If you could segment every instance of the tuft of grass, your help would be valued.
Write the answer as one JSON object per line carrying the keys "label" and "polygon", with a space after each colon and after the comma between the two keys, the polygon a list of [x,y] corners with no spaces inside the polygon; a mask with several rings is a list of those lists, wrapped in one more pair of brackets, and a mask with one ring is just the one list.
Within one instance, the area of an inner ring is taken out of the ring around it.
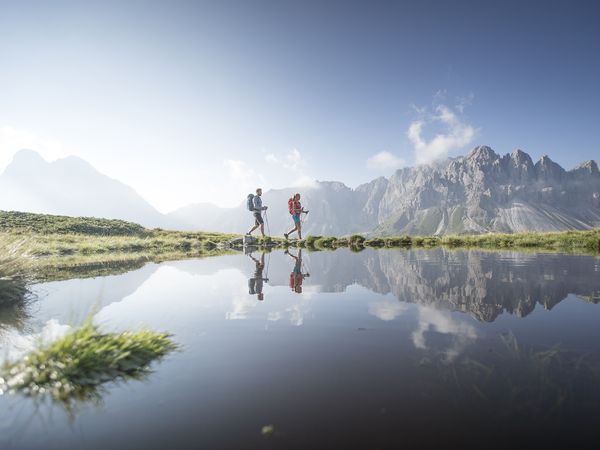
{"label": "tuft of grass", "polygon": [[108,382],[131,379],[139,379],[149,372],[149,366],[153,361],[158,360],[178,348],[171,338],[170,334],[145,330],[116,333],[102,333],[89,318],[86,322],[63,337],[47,345],[41,344],[19,361],[5,364],[1,369],[0,392],[18,393],[33,397],[48,397],[63,404],[69,409],[73,401],[87,400],[99,397],[98,390],[101,385]]}
{"label": "tuft of grass", "polygon": [[12,328],[22,329],[25,325],[26,321],[29,317],[28,306],[31,298],[28,286],[29,281],[30,263],[25,251],[26,247],[24,241],[20,239],[2,239],[0,236],[0,335],[7,329]]}

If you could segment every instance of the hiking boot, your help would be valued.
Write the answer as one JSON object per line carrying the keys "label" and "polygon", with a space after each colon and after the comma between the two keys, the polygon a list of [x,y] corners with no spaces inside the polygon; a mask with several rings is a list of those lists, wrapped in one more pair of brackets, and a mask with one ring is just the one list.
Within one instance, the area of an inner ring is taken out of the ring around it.
{"label": "hiking boot", "polygon": [[288,234],[286,233],[284,233],[284,237],[287,241],[288,239]]}

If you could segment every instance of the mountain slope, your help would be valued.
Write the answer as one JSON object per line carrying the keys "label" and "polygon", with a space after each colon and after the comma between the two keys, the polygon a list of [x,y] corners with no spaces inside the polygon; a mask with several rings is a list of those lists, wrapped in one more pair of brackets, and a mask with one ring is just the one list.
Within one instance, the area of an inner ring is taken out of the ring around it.
{"label": "mountain slope", "polygon": [[123,219],[151,227],[163,226],[166,222],[164,216],[156,210],[132,188],[99,172],[84,160],[72,156],[49,163],[40,157],[35,151],[23,150],[16,154],[12,162],[0,177],[0,209],[74,216],[84,216]]}
{"label": "mountain slope", "polygon": [[589,229],[600,225],[600,173],[595,161],[589,161],[567,172],[545,155],[535,165],[527,154],[517,149],[510,155],[499,156],[489,147],[482,146],[475,148],[467,157],[458,158],[438,167],[422,166],[400,170],[390,178],[389,186],[380,203],[377,231],[384,234],[432,234],[537,231],[555,231],[569,229]]}

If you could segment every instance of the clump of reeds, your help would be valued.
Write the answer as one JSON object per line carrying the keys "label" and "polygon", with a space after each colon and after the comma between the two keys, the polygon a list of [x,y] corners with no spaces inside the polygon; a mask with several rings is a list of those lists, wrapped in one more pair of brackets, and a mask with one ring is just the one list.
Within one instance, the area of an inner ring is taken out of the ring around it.
{"label": "clump of reeds", "polygon": [[21,329],[23,327],[28,317],[27,306],[29,302],[30,295],[28,286],[29,280],[29,272],[26,242],[22,239],[13,237],[9,238],[0,238],[0,334],[3,330],[14,327]]}
{"label": "clump of reeds", "polygon": [[145,330],[116,333],[102,333],[90,318],[81,326],[71,331],[63,337],[47,345],[42,343],[19,361],[6,363],[1,369],[0,384],[0,392],[19,393],[33,397],[46,396],[62,403],[68,407],[73,400],[84,400],[97,397],[98,389],[103,383],[141,377],[149,372],[149,365],[178,348],[170,334]]}

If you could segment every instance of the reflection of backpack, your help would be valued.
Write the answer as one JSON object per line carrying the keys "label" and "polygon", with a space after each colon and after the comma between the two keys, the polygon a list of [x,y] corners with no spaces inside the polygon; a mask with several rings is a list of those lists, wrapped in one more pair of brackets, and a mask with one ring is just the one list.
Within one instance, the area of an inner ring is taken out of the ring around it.
{"label": "reflection of backpack", "polygon": [[250,193],[247,197],[247,209],[250,211],[254,211],[254,204],[253,202],[254,194]]}
{"label": "reflection of backpack", "polygon": [[248,280],[249,294],[252,295],[256,294],[255,288],[256,282],[256,278],[251,278]]}
{"label": "reflection of backpack", "polygon": [[294,199],[292,198],[291,197],[288,201],[288,209],[289,213],[293,215],[295,213],[294,208]]}

